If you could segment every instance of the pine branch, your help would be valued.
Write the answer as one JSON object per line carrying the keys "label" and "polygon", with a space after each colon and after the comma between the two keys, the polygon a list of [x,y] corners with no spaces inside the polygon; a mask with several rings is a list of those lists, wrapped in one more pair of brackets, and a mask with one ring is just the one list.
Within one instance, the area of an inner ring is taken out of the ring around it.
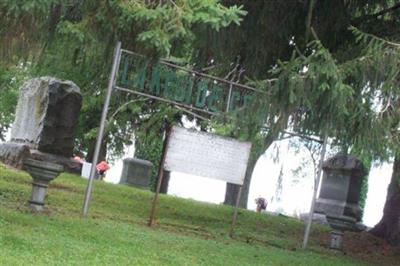
{"label": "pine branch", "polygon": [[386,9],[380,11],[376,13],[367,15],[360,17],[356,18],[351,22],[354,23],[359,24],[359,23],[367,21],[371,19],[375,19],[378,17],[393,11],[400,8],[400,2],[393,6]]}
{"label": "pine branch", "polygon": [[400,48],[400,43],[398,43],[392,42],[377,36],[369,33],[364,32],[360,30],[354,26],[350,26],[349,29],[358,34],[362,34],[366,36],[371,39],[374,39],[392,46],[394,46],[398,48]]}
{"label": "pine branch", "polygon": [[309,34],[310,34],[313,11],[314,7],[317,0],[310,0],[308,12],[306,20],[306,26],[305,39],[305,43],[307,44],[309,40]]}

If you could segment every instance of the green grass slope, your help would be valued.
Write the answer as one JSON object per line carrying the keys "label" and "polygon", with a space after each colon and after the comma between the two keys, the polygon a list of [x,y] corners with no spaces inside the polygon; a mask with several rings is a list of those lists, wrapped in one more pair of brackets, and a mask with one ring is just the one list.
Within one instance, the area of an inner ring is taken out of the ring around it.
{"label": "green grass slope", "polygon": [[304,251],[299,248],[302,238],[304,225],[295,219],[269,216],[240,209],[235,239],[227,237],[233,211],[232,207],[209,204],[162,195],[157,214],[157,223],[152,229],[146,226],[153,193],[125,186],[108,184],[100,181],[95,181],[88,219],[81,218],[81,209],[86,184],[86,180],[74,175],[64,174],[51,183],[46,200],[46,211],[40,215],[31,213],[27,204],[30,195],[31,179],[27,173],[8,169],[0,164],[0,265],[342,265],[372,265],[378,262],[390,265],[400,258],[392,254],[390,256],[372,253],[366,256],[364,251],[354,254],[348,250],[344,252],[338,252],[327,249],[328,235],[328,228],[314,226],[309,250]]}

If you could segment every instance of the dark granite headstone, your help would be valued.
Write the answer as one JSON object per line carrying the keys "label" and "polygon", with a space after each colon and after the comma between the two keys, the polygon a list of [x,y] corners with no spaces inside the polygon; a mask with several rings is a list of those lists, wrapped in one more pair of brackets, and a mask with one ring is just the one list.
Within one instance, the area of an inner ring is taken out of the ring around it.
{"label": "dark granite headstone", "polygon": [[360,160],[354,156],[342,154],[338,154],[323,163],[323,168],[324,174],[322,180],[320,193],[319,197],[316,201],[315,212],[325,214],[329,225],[334,229],[331,233],[331,243],[330,247],[336,249],[341,249],[342,245],[342,237],[345,230],[359,231],[361,227],[357,224],[361,219],[362,212],[359,205],[361,187],[363,178],[367,175],[367,171]]}
{"label": "dark granite headstone", "polygon": [[329,217],[339,217],[346,216],[346,219],[354,219],[355,222],[361,220],[361,210],[359,206],[359,198],[363,177],[368,173],[360,160],[353,156],[349,155],[338,154],[324,162],[323,166],[324,174],[322,180],[319,198],[317,199],[315,208],[316,212],[324,213]]}
{"label": "dark granite headstone", "polygon": [[151,169],[153,165],[152,163],[148,161],[135,158],[127,158],[123,160],[123,168],[120,181],[120,184],[125,184],[141,188],[149,189],[149,183],[150,179]]}

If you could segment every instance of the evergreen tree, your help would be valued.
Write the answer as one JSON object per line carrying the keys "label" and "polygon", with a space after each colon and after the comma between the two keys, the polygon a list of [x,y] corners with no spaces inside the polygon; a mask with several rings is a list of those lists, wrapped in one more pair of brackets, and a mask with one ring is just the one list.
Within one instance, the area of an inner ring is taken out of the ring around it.
{"label": "evergreen tree", "polygon": [[[146,0],[138,1],[104,0],[96,1],[60,0],[25,1],[3,0],[0,4],[0,44],[1,70],[20,64],[32,63],[28,75],[54,75],[60,78],[71,79],[81,87],[84,99],[76,147],[88,152],[89,159],[97,131],[113,47],[117,40],[121,40],[125,48],[143,53],[152,58],[164,56],[181,61],[184,65],[202,69],[213,59],[214,65],[208,73],[223,77],[232,70],[231,62],[239,62],[241,74],[236,77],[238,81],[248,83],[264,93],[256,94],[250,108],[236,111],[228,117],[216,116],[211,125],[217,132],[253,142],[253,146],[244,184],[241,206],[246,207],[250,181],[255,164],[260,155],[288,128],[297,133],[319,136],[327,135],[344,150],[356,150],[374,159],[384,160],[392,156],[396,158],[384,216],[374,233],[397,242],[399,229],[398,194],[398,151],[399,48],[400,4],[392,0],[284,1],[260,1],[226,0],[221,3],[215,0]],[[131,142],[133,132],[137,130],[139,136],[151,128],[150,115],[159,112],[165,113],[170,121],[180,121],[181,112],[159,103],[117,93],[111,104],[111,114],[103,151],[121,152],[124,144]],[[10,124],[10,117],[6,115],[15,100],[16,84],[10,82],[0,69],[2,89],[2,96],[8,94],[12,97],[1,98],[0,113],[1,131]],[[237,186],[228,183],[226,203],[234,203],[237,195]]]}
{"label": "evergreen tree", "polygon": [[[242,68],[246,70],[241,80],[256,80],[256,87],[268,92],[263,108],[267,114],[266,120],[257,125],[259,129],[256,142],[264,144],[258,148],[260,152],[249,161],[249,170],[246,176],[241,202],[242,207],[247,206],[247,196],[253,168],[259,156],[268,148],[284,129],[293,127],[298,133],[320,135],[329,130],[330,136],[336,136],[334,125],[338,128],[345,128],[344,124],[347,112],[357,113],[367,111],[365,107],[357,101],[364,97],[372,97],[363,94],[362,84],[355,84],[350,82],[354,73],[346,74],[346,67],[354,66],[353,62],[363,58],[366,51],[359,43],[356,34],[349,28],[353,25],[366,32],[384,38],[393,40],[398,38],[399,12],[400,5],[393,1],[344,1],[225,1],[226,4],[243,4],[248,14],[238,28],[229,27],[218,34],[209,33],[207,39],[197,44],[201,52],[197,52],[198,58],[215,58],[218,73],[228,72],[221,62],[224,60],[233,61],[239,56]],[[227,184],[226,203],[234,204],[238,186]],[[361,120],[353,132],[369,127],[368,123],[369,119]],[[297,75],[304,83],[292,82]],[[319,41],[308,46],[307,43],[313,39]],[[309,70],[304,76],[304,67]],[[245,122],[239,121],[240,126]],[[311,85],[310,80],[316,83]],[[336,67],[343,64],[342,68]],[[236,129],[241,127],[231,126]],[[363,71],[362,67],[357,70]]]}
{"label": "evergreen tree", "polygon": [[[107,83],[113,48],[117,41],[122,41],[123,48],[137,51],[152,57],[169,56],[173,54],[176,58],[185,58],[198,37],[193,30],[197,27],[208,27],[214,30],[218,30],[232,23],[238,24],[245,13],[240,7],[234,6],[228,8],[213,0],[168,1],[162,0],[124,1],[107,0],[85,1],[73,0],[63,1],[59,0],[25,1],[4,0],[0,2],[0,54],[2,68],[6,68],[27,62],[31,63],[29,76],[53,75],[59,78],[73,80],[81,89],[83,96],[83,104],[78,131],[76,147],[81,151],[86,151],[88,161],[92,158],[103,101],[105,88]],[[120,154],[123,150],[123,145],[132,142],[132,134],[142,123],[145,114],[159,109],[160,104],[138,100],[137,97],[118,94],[112,100],[110,111],[113,115],[108,127],[103,145],[101,159],[105,158],[107,150],[114,154]],[[10,104],[0,106],[0,114],[10,113],[10,107],[16,104],[16,97],[4,97]],[[11,122],[13,117],[1,115],[1,137]],[[20,84],[13,83],[12,86],[2,86],[2,96],[15,92]],[[8,81],[1,76],[1,84]]]}

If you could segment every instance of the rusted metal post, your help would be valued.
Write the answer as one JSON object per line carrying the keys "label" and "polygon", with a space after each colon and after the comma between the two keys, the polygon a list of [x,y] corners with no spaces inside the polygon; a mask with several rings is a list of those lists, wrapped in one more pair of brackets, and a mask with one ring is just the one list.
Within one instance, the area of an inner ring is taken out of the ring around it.
{"label": "rusted metal post", "polygon": [[168,146],[171,129],[171,125],[170,127],[169,123],[166,127],[165,134],[165,138],[163,148],[162,157],[160,163],[158,175],[158,179],[157,184],[156,193],[154,196],[152,205],[149,218],[148,225],[150,227],[154,225],[155,216],[156,208],[157,207],[160,190],[162,183],[164,175],[164,167],[166,156],[168,150]]}
{"label": "rusted metal post", "polygon": [[234,233],[234,229],[236,224],[238,212],[238,207],[240,202],[242,191],[242,186],[243,188],[242,184],[239,189],[237,198],[234,212],[232,220],[232,222],[229,234],[230,237],[233,237]]}

